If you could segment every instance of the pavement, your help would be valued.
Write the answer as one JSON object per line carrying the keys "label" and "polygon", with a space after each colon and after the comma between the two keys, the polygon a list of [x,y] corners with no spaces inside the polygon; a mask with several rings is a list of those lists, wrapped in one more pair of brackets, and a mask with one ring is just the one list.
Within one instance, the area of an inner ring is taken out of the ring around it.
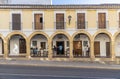
{"label": "pavement", "polygon": [[0,64],[3,65],[15,65],[30,66],[37,66],[52,67],[65,67],[80,68],[88,68],[103,69],[120,69],[120,65],[118,64],[112,64],[100,62],[89,62],[83,61],[85,62],[81,61],[59,61],[45,60],[21,60],[13,59],[15,60],[7,59],[0,59]]}

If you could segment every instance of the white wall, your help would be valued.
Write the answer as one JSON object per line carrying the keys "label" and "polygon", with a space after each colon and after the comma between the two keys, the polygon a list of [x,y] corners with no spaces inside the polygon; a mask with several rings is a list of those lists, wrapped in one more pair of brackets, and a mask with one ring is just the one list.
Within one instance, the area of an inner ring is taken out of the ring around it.
{"label": "white wall", "polygon": [[42,35],[38,35],[34,36],[31,40],[31,48],[32,46],[33,48],[32,41],[37,41],[37,47],[39,48],[41,45],[40,46],[41,42],[46,42],[46,50],[48,47],[48,42],[46,37]]}
{"label": "white wall", "polygon": [[10,39],[10,55],[19,55],[19,38],[12,36],[14,37]]}

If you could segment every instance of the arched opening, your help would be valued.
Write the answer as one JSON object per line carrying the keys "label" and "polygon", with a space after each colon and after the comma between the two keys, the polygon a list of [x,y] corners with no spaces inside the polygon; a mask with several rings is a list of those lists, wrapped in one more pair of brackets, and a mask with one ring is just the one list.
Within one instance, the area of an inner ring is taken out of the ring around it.
{"label": "arched opening", "polygon": [[115,38],[115,55],[116,57],[120,57],[120,32]]}
{"label": "arched opening", "polygon": [[85,34],[84,33],[80,33],[76,35],[75,36],[73,39],[73,56],[76,57],[90,57],[90,41],[89,37]]}
{"label": "arched opening", "polygon": [[94,53],[95,57],[110,57],[111,55],[111,50],[110,52],[111,44],[111,40],[109,36],[107,34],[103,33],[99,33],[98,36],[97,34],[94,40]]}
{"label": "arched opening", "polygon": [[69,55],[70,51],[69,53],[70,48],[68,47],[70,47],[70,43],[68,37],[66,35],[62,34],[57,34],[53,37],[52,41],[52,45],[53,49],[52,47],[53,53],[53,57],[69,57]]}
{"label": "arched opening", "polygon": [[48,40],[44,35],[40,34],[37,34],[35,35],[31,38],[30,43],[31,49],[30,47],[31,52],[31,56],[34,57],[48,57]]}
{"label": "arched opening", "polygon": [[26,56],[26,40],[25,39],[22,35],[18,34],[14,34],[16,35],[12,35],[8,40],[9,43],[8,44],[9,52],[9,56]]}

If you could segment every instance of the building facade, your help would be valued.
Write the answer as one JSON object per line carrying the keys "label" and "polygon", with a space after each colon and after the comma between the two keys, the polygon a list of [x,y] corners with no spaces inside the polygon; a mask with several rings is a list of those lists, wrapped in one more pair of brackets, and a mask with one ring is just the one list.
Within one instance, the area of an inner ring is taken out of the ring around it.
{"label": "building facade", "polygon": [[120,56],[120,30],[119,32],[120,26],[120,5],[118,4],[112,4],[90,5],[16,5],[18,4],[10,5],[4,4],[3,6],[1,3],[0,8],[0,54],[1,58],[17,58],[36,59],[57,60],[76,60],[89,61],[93,61],[97,59],[107,61],[116,61]]}

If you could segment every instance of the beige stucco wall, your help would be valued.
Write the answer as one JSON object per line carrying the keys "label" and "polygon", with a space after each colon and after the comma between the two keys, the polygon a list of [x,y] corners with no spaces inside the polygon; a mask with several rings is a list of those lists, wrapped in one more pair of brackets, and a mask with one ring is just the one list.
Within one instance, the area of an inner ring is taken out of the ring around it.
{"label": "beige stucco wall", "polygon": [[117,28],[118,26],[117,11],[118,10],[108,10],[108,15],[109,27],[113,28]]}
{"label": "beige stucco wall", "polygon": [[[33,10],[29,10],[25,9],[20,11],[22,11],[22,25],[24,30],[27,29],[32,29],[33,25],[33,19],[34,21],[33,14]],[[54,24],[55,20],[55,18],[54,11],[56,10],[51,9],[53,10],[43,10],[44,14],[44,19],[45,29],[54,29],[55,23]],[[66,27],[69,28],[75,28],[76,26],[76,15],[77,17],[76,12],[76,10],[70,9],[68,10],[64,10],[66,14],[65,14],[66,16],[65,17],[66,23]],[[9,31],[10,21],[10,14],[11,10],[7,10],[8,9],[4,10],[0,10],[0,19],[1,17],[0,22],[0,29],[8,29]],[[87,16],[86,18],[88,22],[88,28],[96,28],[97,24],[97,11],[92,9],[93,10],[86,10]],[[108,10],[108,18],[107,16],[109,23],[109,27],[112,28],[117,28],[118,26],[117,10]],[[68,16],[70,15],[72,16],[71,20],[71,24],[69,26],[68,21]],[[40,11],[38,10],[37,10],[35,11]]]}
{"label": "beige stucco wall", "polygon": [[0,29],[8,29],[9,28],[10,18],[10,10],[7,10],[3,9],[5,10],[0,10]]}
{"label": "beige stucco wall", "polygon": [[[66,18],[65,16],[66,20],[66,28],[75,28],[76,26],[76,11],[74,10],[66,10]],[[70,24],[69,23],[68,17],[69,15],[72,16]]]}
{"label": "beige stucco wall", "polygon": [[54,15],[54,11],[52,10],[45,10],[44,13],[44,19],[45,29],[54,29],[54,17],[55,19]]}
{"label": "beige stucco wall", "polygon": [[22,25],[24,30],[27,29],[32,29],[32,28],[33,24],[32,26],[33,22],[33,17],[32,10],[22,10]]}
{"label": "beige stucco wall", "polygon": [[96,28],[97,24],[97,19],[96,10],[87,10],[87,16],[88,24],[88,28]]}

